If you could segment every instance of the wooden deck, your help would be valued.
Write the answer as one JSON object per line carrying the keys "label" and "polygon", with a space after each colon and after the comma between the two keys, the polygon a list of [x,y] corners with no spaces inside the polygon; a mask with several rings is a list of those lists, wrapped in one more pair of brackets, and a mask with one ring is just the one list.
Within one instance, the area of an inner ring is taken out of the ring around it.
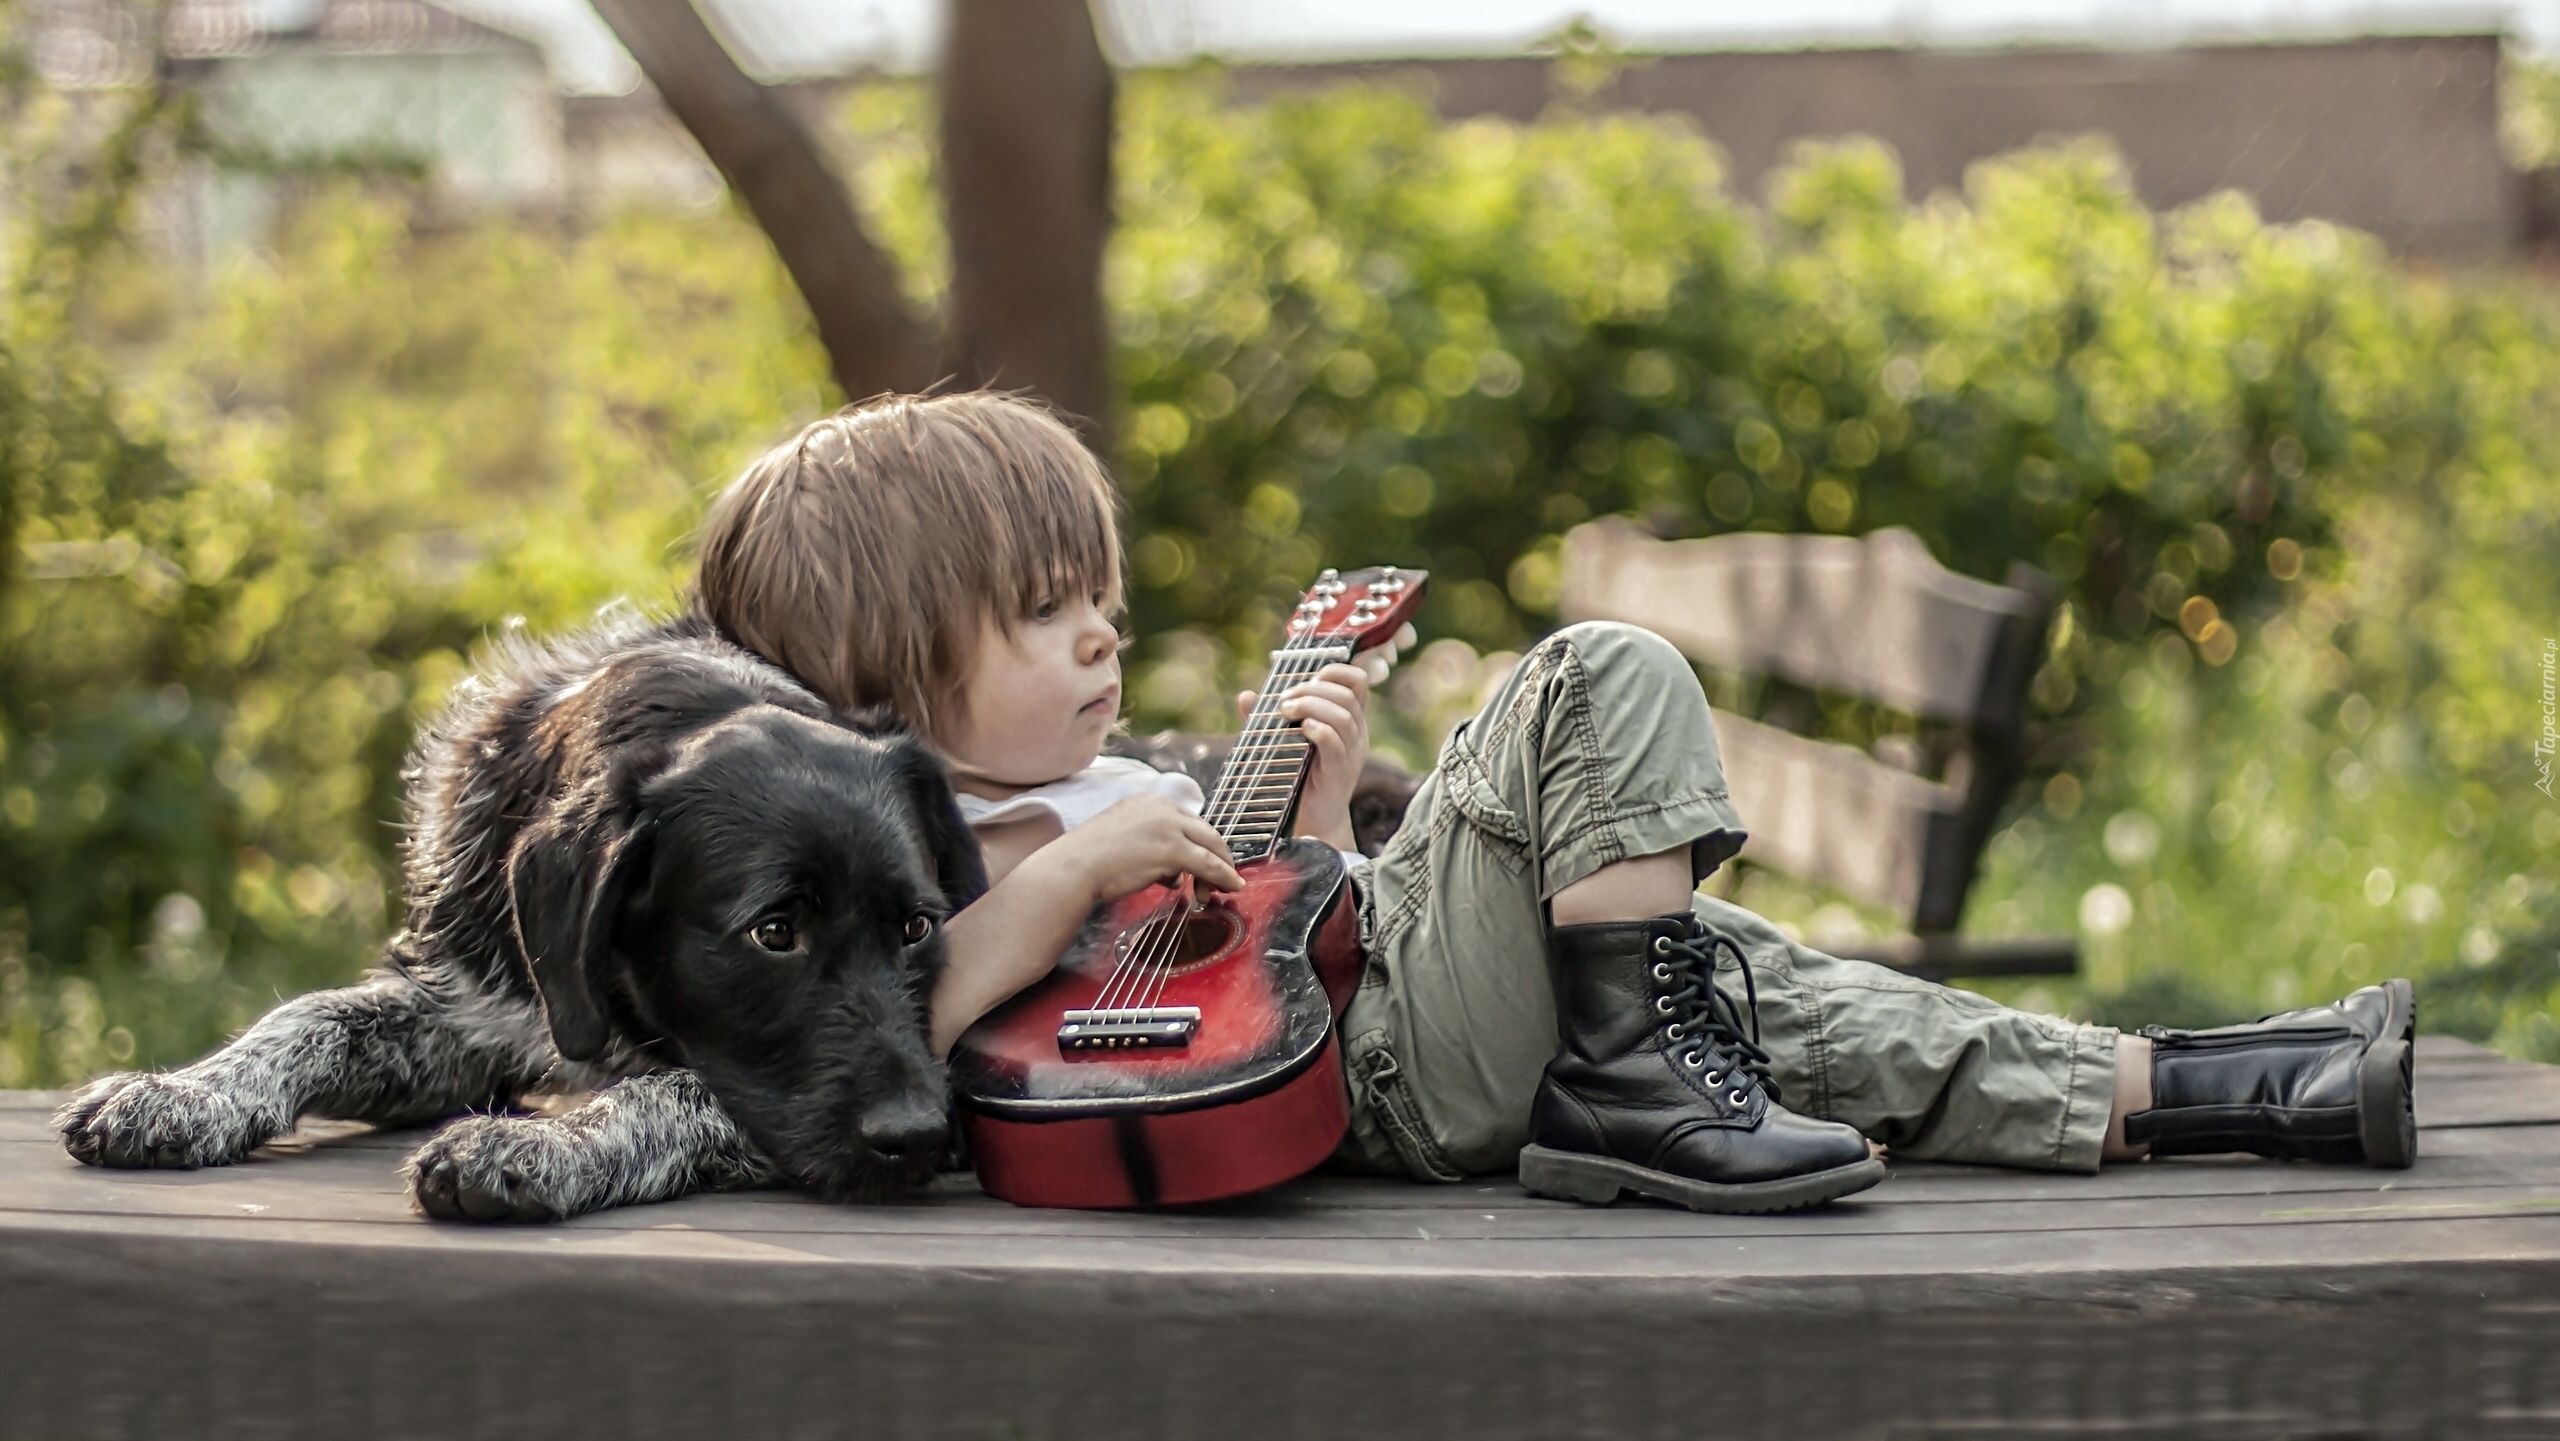
{"label": "wooden deck", "polygon": [[955,1183],[907,1205],[842,1209],[773,1194],[703,1198],[530,1229],[433,1225],[406,1212],[394,1168],[411,1135],[309,1131],[237,1168],[193,1173],[104,1172],[77,1167],[43,1127],[49,1095],[0,1094],[0,1438],[178,1437],[453,1438],[1271,1436],[2053,1438],[2560,1437],[2560,1073],[2431,1039],[2418,1070],[2423,1160],[2406,1174],[2217,1160],[2151,1164],[2082,1179],[1905,1164],[1878,1190],[1808,1217],[1723,1219],[1637,1204],[1594,1210],[1532,1199],[1507,1182],[1441,1187],[1321,1178],[1247,1204],[1152,1216],[1018,1211]]}

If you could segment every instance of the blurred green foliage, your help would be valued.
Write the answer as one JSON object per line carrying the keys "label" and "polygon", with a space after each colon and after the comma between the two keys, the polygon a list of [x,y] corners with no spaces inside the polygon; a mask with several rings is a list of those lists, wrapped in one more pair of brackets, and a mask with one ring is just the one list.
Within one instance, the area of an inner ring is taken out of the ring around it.
{"label": "blurred green foliage", "polygon": [[7,313],[0,327],[0,517],[8,525],[0,646],[0,1085],[57,1083],[118,1063],[183,1061],[288,994],[352,977],[396,921],[400,761],[412,735],[493,628],[572,626],[616,594],[663,603],[679,583],[700,486],[825,405],[824,363],[793,293],[755,232],[724,216],[622,216],[576,234],[491,216],[454,224],[404,174],[310,176],[275,242],[202,284],[138,238],[141,186],[177,174],[191,144],[183,95],[48,92],[20,76],[0,99],[9,174]]}
{"label": "blurred green foliage", "polygon": [[[1416,99],[1376,90],[1232,109],[1209,80],[1138,90],[1121,158],[1129,200],[1112,280],[1123,343],[1137,630],[1156,646],[1134,692],[1153,719],[1208,725],[1296,586],[1324,558],[1429,565],[1440,579],[1426,629],[1499,652],[1554,622],[1559,533],[1590,514],[1634,512],[1663,534],[1912,526],[1950,566],[1991,579],[2025,559],[2065,582],[2072,604],[2035,691],[2045,735],[2026,813],[1995,844],[1972,924],[1991,931],[2080,930],[2092,945],[2082,986],[2008,989],[2017,999],[2121,1019],[2205,1019],[2312,1001],[2389,973],[2435,972],[2432,1019],[2560,1055],[2549,1013],[2560,941],[2550,902],[2560,809],[2529,791],[2540,637],[2560,623],[2560,489],[2548,481],[2560,387],[2560,312],[2524,277],[2433,278],[2399,268],[2369,239],[2322,224],[2269,228],[2235,195],[2155,217],[2102,144],[2065,145],[1976,168],[1963,194],[1908,204],[1891,154],[1869,143],[1807,149],[1755,211],[1720,190],[1714,149],[1674,121],[1555,112],[1535,126],[1438,123]],[[1472,696],[1474,671],[1452,658],[1407,677],[1432,723],[1405,738],[1411,759]],[[1757,903],[1852,930],[1878,922],[1755,876]],[[1829,699],[1820,728],[1854,743],[1909,723]]]}
{"label": "blurred green foliage", "polygon": [[[1890,153],[1866,143],[1807,150],[1758,205],[1725,194],[1714,146],[1676,122],[1560,109],[1533,125],[1440,122],[1414,97],[1360,87],[1242,107],[1207,73],[1130,77],[1121,94],[1120,229],[1109,259],[1131,544],[1134,724],[1220,726],[1297,589],[1319,565],[1392,561],[1434,569],[1426,646],[1390,687],[1383,744],[1418,763],[1511,651],[1555,621],[1560,535],[1589,516],[1631,512],[1664,534],[1913,526],[1951,566],[1993,579],[2021,559],[2060,577],[2072,601],[2037,689],[2040,759],[1975,897],[1976,931],[2079,930],[2092,960],[2083,982],[2006,993],[2115,1020],[2207,1020],[2402,972],[2424,976],[2429,1021],[2558,1057],[2560,807],[2532,790],[2541,636],[2560,628],[2560,497],[2543,475],[2560,398],[2560,310],[2526,276],[2417,274],[2332,226],[2266,227],[2235,197],[2154,216],[2101,145],[2046,148],[1976,168],[1964,193],[1907,203]],[[399,752],[493,627],[567,627],[607,602],[670,603],[702,496],[764,445],[835,403],[805,317],[762,241],[737,215],[634,212],[576,225],[438,213],[401,177],[309,177],[273,245],[200,281],[162,263],[117,217],[184,127],[142,102],[120,123],[20,82],[9,119],[11,190],[10,312],[0,336],[0,515],[12,529],[0,629],[0,1084],[56,1083],[111,1063],[182,1061],[286,992],[351,976],[393,920]],[[945,275],[926,94],[886,84],[849,97],[836,136],[866,214],[927,305]],[[1743,897],[1821,939],[1882,921],[1758,872]],[[1817,697],[1827,733],[1860,744],[1910,721]],[[129,131],[132,166],[54,163],[47,155],[104,156]]]}

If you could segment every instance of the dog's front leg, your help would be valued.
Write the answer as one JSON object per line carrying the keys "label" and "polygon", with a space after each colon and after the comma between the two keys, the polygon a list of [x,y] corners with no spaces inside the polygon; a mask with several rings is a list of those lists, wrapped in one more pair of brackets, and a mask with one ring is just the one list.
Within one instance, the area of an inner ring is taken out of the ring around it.
{"label": "dog's front leg", "polygon": [[[54,1123],[72,1156],[86,1163],[118,1167],[190,1168],[233,1163],[310,1112],[389,1125],[413,1124],[514,1095],[541,1049],[531,1042],[500,1044],[467,1035],[436,1001],[403,976],[382,976],[357,986],[305,995],[275,1008],[227,1047],[191,1065],[166,1073],[121,1073],[94,1080],[54,1115]],[[538,1034],[538,1019],[522,1029]]]}
{"label": "dog's front leg", "polygon": [[603,1090],[587,1105],[558,1118],[476,1117],[454,1123],[440,1131],[403,1163],[413,1206],[429,1216],[446,1219],[539,1221],[562,1218],[612,1206],[668,1200],[697,1191],[741,1189],[775,1184],[773,1165],[742,1135],[695,1072],[675,1069],[629,1077]]}

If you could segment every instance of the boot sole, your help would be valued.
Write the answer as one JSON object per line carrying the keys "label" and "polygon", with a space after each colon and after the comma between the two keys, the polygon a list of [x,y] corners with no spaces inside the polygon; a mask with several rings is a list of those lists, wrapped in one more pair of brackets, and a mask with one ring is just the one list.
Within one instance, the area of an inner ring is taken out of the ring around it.
{"label": "boot sole", "polygon": [[1626,1190],[1701,1212],[1724,1214],[1764,1214],[1812,1207],[1872,1187],[1887,1176],[1884,1162],[1872,1158],[1828,1170],[1762,1182],[1721,1184],[1688,1179],[1611,1158],[1555,1150],[1532,1144],[1519,1153],[1519,1180],[1524,1188],[1538,1195],[1596,1205],[1611,1204]]}
{"label": "boot sole", "polygon": [[2405,978],[2386,982],[2389,1009],[2383,1032],[2368,1048],[2359,1066],[2358,1117],[2359,1137],[2367,1163],[2376,1168],[2403,1169],[2413,1165],[2417,1152],[2412,1075],[2415,1004],[2412,986]]}

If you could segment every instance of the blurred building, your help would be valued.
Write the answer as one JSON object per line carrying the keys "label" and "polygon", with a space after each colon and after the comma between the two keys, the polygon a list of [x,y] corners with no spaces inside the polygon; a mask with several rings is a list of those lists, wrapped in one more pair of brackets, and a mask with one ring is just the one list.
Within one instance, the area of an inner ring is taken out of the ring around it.
{"label": "blurred building", "polygon": [[[1729,157],[1733,188],[1752,197],[1799,140],[1866,134],[1895,148],[1913,196],[1959,185],[1972,162],[2045,140],[2099,134],[2113,139],[2147,203],[2172,207],[2227,188],[2247,192],[2270,220],[2326,218],[2369,231],[2406,252],[2465,257],[2510,254],[2523,242],[2529,189],[2500,153],[2500,36],[2469,33],[2110,50],[2045,46],[1980,50],[1851,48],[1578,57],[1568,63],[1537,57],[1234,65],[1228,72],[1241,100],[1356,80],[1416,87],[1450,117],[1493,114],[1526,121],[1558,101],[1686,115]],[[214,153],[180,226],[207,257],[254,242],[295,175],[337,167],[412,167],[449,203],[583,211],[626,202],[696,207],[718,201],[718,175],[646,87],[620,95],[561,95],[537,44],[420,0],[173,0],[164,20],[167,54],[203,90]],[[38,68],[66,87],[127,84],[149,73],[137,0],[39,0]],[[750,64],[769,73],[807,74],[828,58],[792,50],[796,30],[767,28],[737,39]],[[785,93],[804,114],[821,118],[861,76],[797,81]],[[724,22],[754,7],[712,6]],[[1586,88],[1569,96],[1560,87],[1574,73]]]}
{"label": "blurred building", "polygon": [[[1801,139],[1863,134],[1885,141],[1898,152],[1912,194],[1961,185],[1968,164],[2045,139],[2103,133],[2123,152],[2140,195],[2154,207],[2175,206],[2227,188],[2248,192],[2270,220],[2329,219],[2369,231],[2402,250],[2474,257],[2511,251],[2522,241],[2524,188],[2499,149],[2501,38],[2493,34],[2371,37],[2322,43],[2254,43],[2133,51],[2033,48],[1980,51],[1844,49],[1628,57],[1582,104],[1688,115],[1726,152],[1737,192],[1757,196],[1766,176]],[[1525,121],[1558,99],[1558,65],[1542,58],[1254,66],[1233,72],[1240,93],[1257,97],[1357,78],[1413,85],[1449,116],[1495,114]]]}
{"label": "blurred building", "polygon": [[[298,178],[353,168],[419,174],[440,202],[463,207],[545,205],[559,197],[566,173],[560,100],[539,46],[419,0],[326,0],[289,11],[247,0],[176,0],[164,14],[160,44],[177,77],[197,88],[208,151],[180,192],[162,204],[183,244],[207,260],[255,243],[271,222],[282,193]],[[34,51],[44,77],[71,90],[135,82],[147,76],[152,52],[135,10],[110,0],[49,0]]]}

